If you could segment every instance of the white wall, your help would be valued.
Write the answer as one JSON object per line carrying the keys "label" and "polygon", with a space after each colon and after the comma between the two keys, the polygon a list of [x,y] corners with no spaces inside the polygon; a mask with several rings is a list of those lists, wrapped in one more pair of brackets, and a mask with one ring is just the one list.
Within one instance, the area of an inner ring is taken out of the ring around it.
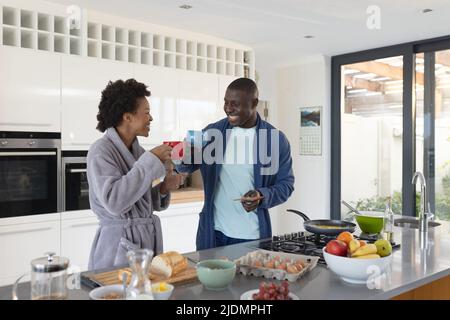
{"label": "white wall", "polygon": [[[331,156],[330,143],[330,81],[331,75],[330,58],[321,55],[310,57],[295,65],[285,66],[278,69],[277,76],[277,106],[279,127],[287,136],[291,144],[294,174],[296,179],[295,184],[295,190],[290,199],[284,204],[278,207],[278,229],[276,233],[283,233],[303,230],[302,219],[294,214],[285,211],[289,208],[298,209],[306,214],[312,219],[329,218],[330,184],[330,160]],[[323,106],[322,123],[322,156],[299,156],[299,108],[307,106]]]}
{"label": "white wall", "polygon": [[[278,119],[277,92],[277,70],[275,66],[268,61],[258,59],[258,52],[256,52],[256,75],[255,80],[257,84],[259,92],[259,99],[261,100],[268,101],[269,105],[268,104],[269,111],[268,122],[278,128]],[[273,208],[269,210],[269,212],[271,218],[272,230],[274,235],[279,233],[278,230],[279,227],[278,216],[279,211],[278,208]]]}

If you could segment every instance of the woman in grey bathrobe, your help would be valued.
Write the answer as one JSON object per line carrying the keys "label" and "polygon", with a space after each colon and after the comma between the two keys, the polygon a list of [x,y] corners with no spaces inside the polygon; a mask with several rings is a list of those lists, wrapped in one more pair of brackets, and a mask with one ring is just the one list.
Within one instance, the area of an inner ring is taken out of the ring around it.
{"label": "woman in grey bathrobe", "polygon": [[[90,147],[87,157],[87,174],[89,187],[89,196],[91,208],[99,219],[99,226],[92,245],[89,262],[89,269],[92,270],[127,264],[126,253],[129,249],[145,248],[152,250],[155,255],[162,252],[162,237],[160,219],[152,212],[166,209],[170,201],[170,191],[177,189],[183,182],[184,176],[167,172],[163,163],[170,160],[171,148],[164,144],[146,152],[139,144],[136,136],[148,136],[151,122],[150,107],[146,97],[151,96],[146,86],[133,79],[110,82],[102,92],[97,118],[98,122],[97,129],[105,134]],[[165,176],[164,181],[153,188],[152,181]]]}

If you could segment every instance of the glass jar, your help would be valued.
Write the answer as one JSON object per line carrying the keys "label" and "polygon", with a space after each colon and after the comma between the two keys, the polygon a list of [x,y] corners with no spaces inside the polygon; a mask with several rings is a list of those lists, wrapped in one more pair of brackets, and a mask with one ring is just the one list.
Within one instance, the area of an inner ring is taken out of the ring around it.
{"label": "glass jar", "polygon": [[152,292],[151,283],[148,274],[150,263],[153,255],[153,251],[146,249],[138,249],[136,250],[131,250],[127,252],[127,257],[132,273],[131,281],[126,290],[126,300],[154,300]]}

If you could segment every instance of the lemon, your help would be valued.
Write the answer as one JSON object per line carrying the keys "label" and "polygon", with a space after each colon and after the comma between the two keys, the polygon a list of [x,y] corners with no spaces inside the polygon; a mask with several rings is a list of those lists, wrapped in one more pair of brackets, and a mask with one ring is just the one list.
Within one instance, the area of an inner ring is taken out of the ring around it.
{"label": "lemon", "polygon": [[160,292],[162,292],[167,291],[167,286],[165,282],[161,282],[159,285],[158,290]]}

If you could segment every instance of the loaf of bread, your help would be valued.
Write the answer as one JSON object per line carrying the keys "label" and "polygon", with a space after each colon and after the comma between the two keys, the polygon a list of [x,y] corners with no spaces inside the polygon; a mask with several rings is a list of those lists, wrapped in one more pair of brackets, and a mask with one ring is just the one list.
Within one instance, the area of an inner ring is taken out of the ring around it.
{"label": "loaf of bread", "polygon": [[151,263],[150,270],[150,274],[157,274],[168,278],[177,274],[187,269],[188,265],[187,259],[177,252],[173,251],[167,252],[154,257]]}

